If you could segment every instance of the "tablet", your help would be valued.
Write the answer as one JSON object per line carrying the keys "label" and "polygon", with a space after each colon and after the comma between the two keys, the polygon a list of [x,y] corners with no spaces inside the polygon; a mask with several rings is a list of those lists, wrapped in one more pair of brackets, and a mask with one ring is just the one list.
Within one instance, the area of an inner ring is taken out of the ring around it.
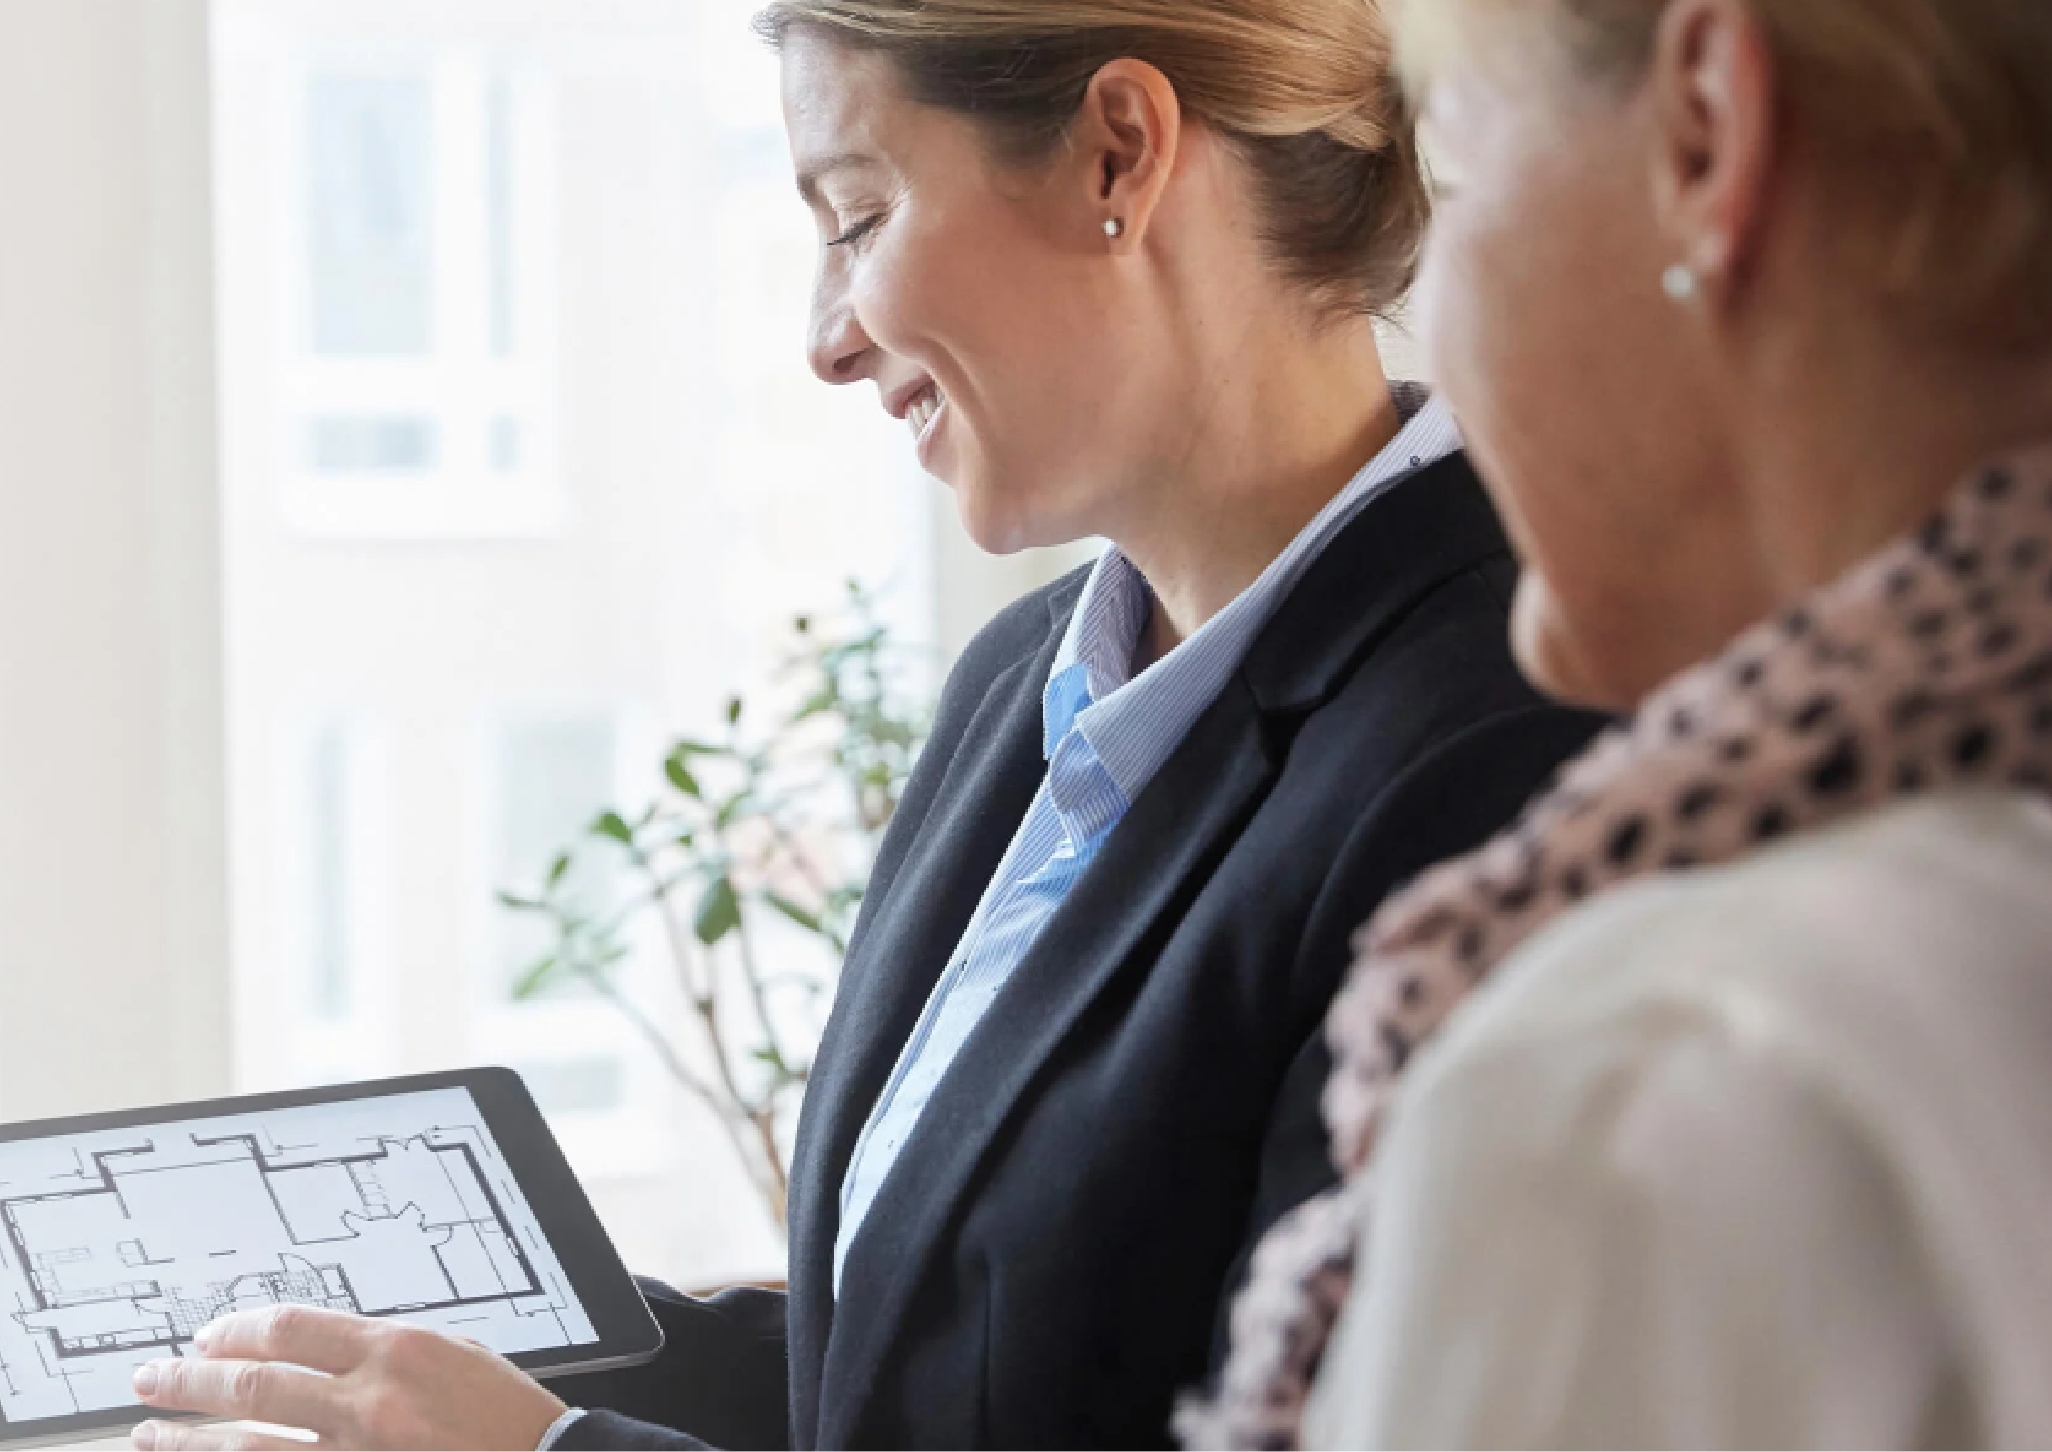
{"label": "tablet", "polygon": [[520,1078],[503,1068],[470,1071],[0,1127],[0,1445],[66,1441],[126,1428],[146,1416],[131,1392],[132,1371],[146,1360],[193,1355],[192,1336],[228,1312],[291,1302],[401,1321],[478,1340],[538,1377],[638,1364],[661,1349],[662,1335]]}

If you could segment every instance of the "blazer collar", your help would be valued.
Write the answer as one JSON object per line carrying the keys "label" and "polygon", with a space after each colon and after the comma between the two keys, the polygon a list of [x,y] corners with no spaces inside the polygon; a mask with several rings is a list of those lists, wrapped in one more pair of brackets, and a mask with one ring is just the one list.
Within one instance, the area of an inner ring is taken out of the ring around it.
{"label": "blazer collar", "polygon": [[1243,675],[1260,708],[1268,714],[1297,715],[1313,710],[1340,689],[1358,661],[1430,591],[1449,578],[1510,553],[1505,534],[1465,453],[1455,453],[1393,484],[1340,533],[1299,581],[1261,633],[1243,664]]}

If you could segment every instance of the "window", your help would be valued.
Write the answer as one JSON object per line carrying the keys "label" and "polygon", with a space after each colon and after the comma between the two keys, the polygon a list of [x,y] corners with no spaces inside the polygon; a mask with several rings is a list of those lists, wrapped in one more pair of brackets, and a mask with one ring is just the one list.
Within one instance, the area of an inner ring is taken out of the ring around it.
{"label": "window", "polygon": [[313,45],[291,86],[303,182],[282,227],[299,242],[289,249],[300,305],[286,350],[301,444],[287,456],[285,511],[292,528],[315,537],[367,538],[547,537],[568,526],[572,506],[548,442],[553,431],[550,386],[557,343],[545,281],[552,256],[553,83],[546,72],[490,49]]}
{"label": "window", "polygon": [[[654,744],[635,713],[607,705],[530,705],[493,703],[479,719],[466,751],[472,872],[464,890],[470,911],[468,1008],[474,1058],[515,1066],[581,1168],[625,1174],[647,1167],[651,1143],[662,1144],[662,1070],[615,1007],[590,989],[568,984],[524,1000],[514,992],[521,978],[554,944],[546,921],[506,911],[498,897],[501,888],[531,889],[548,874],[558,853],[581,840],[598,814],[619,805],[635,786],[626,764],[648,758]],[[584,853],[563,887],[584,911],[602,915],[619,904],[626,882],[603,853]],[[650,964],[631,961],[616,966],[616,982],[646,1001]]]}
{"label": "window", "polygon": [[434,218],[434,89],[429,74],[314,74],[308,82],[307,231],[311,353],[327,358],[419,358],[432,352],[436,264]]}
{"label": "window", "polygon": [[[263,1022],[267,1076],[278,1085],[314,1084],[374,1076],[394,1069],[393,1046],[374,1030],[391,1005],[391,854],[390,745],[381,722],[366,713],[328,704],[301,704],[285,708],[268,764],[245,757],[235,807],[263,824],[233,841],[233,875],[261,895],[241,903],[233,922],[237,960],[262,963],[265,970],[238,982],[238,1015]],[[262,872],[246,855],[252,842],[260,844]]]}

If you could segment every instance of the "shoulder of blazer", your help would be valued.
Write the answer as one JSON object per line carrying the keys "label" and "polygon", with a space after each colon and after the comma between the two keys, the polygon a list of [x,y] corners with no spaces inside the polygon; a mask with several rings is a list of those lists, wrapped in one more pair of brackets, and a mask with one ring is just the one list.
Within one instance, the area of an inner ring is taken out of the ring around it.
{"label": "shoulder of blazer", "polygon": [[1465,454],[1458,452],[1392,484],[1349,523],[1310,566],[1257,638],[1242,670],[1258,707],[1269,714],[1296,715],[1316,709],[1341,689],[1363,658],[1437,588],[1455,577],[1481,571],[1487,576],[1512,572],[1511,550],[1493,509]]}

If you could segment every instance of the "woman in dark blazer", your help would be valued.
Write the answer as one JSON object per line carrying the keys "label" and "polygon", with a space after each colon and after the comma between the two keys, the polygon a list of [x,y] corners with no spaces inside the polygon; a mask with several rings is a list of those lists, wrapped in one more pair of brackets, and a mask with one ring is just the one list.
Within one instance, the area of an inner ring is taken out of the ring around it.
{"label": "woman in dark blazer", "polygon": [[[1249,1248],[1279,1215],[1333,1181],[1318,1104],[1329,1062],[1318,1028],[1348,959],[1348,937],[1396,885],[1499,828],[1592,729],[1523,685],[1505,648],[1513,562],[1443,406],[1385,378],[1371,320],[1406,288],[1427,209],[1420,164],[1399,119],[1380,14],[1363,0],[779,0],[762,22],[782,51],[793,162],[823,242],[810,357],[830,383],[874,382],[983,545],[998,551],[1102,534],[1115,545],[1097,565],[1013,605],[975,639],[946,685],[933,734],[883,848],[811,1084],[793,1164],[790,1295],[742,1290],[702,1303],[650,1286],[669,1346],[653,1366],[543,1388],[471,1347],[312,1313],[230,1326],[208,1358],[169,1369],[156,1402],[311,1425],[332,1445],[1122,1446],[1165,1442],[1175,1394],[1205,1379]],[[302,1358],[332,1376],[277,1417],[237,1361]],[[218,1435],[165,1427],[158,1446]]]}

